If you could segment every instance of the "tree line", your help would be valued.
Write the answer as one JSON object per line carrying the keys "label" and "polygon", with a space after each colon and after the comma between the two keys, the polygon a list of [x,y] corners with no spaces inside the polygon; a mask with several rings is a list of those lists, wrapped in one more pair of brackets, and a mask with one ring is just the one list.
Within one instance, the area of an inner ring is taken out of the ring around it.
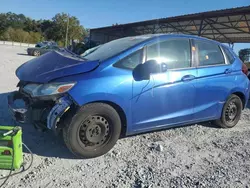
{"label": "tree line", "polygon": [[[80,23],[78,19],[74,16],[70,16],[64,13],[58,13],[50,20],[43,19],[39,20],[35,20],[28,17],[22,14],[17,14],[10,12],[6,13],[0,13],[0,40],[20,42],[31,43],[36,43],[40,41],[47,40],[52,40],[56,42],[61,46],[65,45],[65,40],[67,37],[67,45],[72,40],[81,40],[87,35],[87,31]],[[66,38],[66,32],[69,33]],[[66,31],[68,26],[68,32]]]}

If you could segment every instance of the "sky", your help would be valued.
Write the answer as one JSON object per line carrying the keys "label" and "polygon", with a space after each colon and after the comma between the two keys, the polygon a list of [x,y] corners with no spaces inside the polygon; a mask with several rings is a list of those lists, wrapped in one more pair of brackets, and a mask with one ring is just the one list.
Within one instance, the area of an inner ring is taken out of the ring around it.
{"label": "sky", "polygon": [[[120,24],[145,20],[159,18],[163,18],[193,13],[237,7],[250,5],[250,0],[210,0],[206,1],[198,0],[87,0],[36,0],[1,0],[0,13],[12,12],[17,13],[21,13],[34,19],[50,19],[57,13],[65,12],[77,17],[85,28],[95,28],[109,26],[116,23]],[[233,49],[237,52],[241,48],[250,48],[250,43],[246,44],[235,44]]]}

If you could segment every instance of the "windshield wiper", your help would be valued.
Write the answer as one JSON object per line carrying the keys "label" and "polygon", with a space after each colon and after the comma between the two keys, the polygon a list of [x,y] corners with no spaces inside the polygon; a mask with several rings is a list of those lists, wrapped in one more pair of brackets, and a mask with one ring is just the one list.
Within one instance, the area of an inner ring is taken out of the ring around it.
{"label": "windshield wiper", "polygon": [[80,55],[76,54],[72,54],[72,57],[76,57],[84,60],[88,60]]}

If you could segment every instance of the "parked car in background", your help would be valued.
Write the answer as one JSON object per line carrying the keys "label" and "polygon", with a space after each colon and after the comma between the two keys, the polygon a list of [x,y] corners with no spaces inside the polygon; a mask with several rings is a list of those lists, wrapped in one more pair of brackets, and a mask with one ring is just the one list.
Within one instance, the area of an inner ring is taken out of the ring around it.
{"label": "parked car in background", "polygon": [[41,55],[51,51],[57,51],[61,49],[57,46],[54,46],[50,45],[48,46],[36,47],[28,48],[27,51],[28,55],[36,56],[40,56]]}
{"label": "parked car in background", "polygon": [[58,46],[56,42],[52,41],[42,41],[44,42],[40,42],[35,45],[35,47],[39,48],[45,46]]}
{"label": "parked car in background", "polygon": [[[207,121],[212,121],[217,125],[223,128],[232,128],[238,123],[242,110],[247,104],[249,97],[249,81],[243,69],[243,63],[230,48],[218,42],[199,37],[187,35],[164,34],[160,35],[147,35],[118,39],[104,44],[91,53],[83,57],[54,51],[23,64],[16,70],[16,74],[20,81],[18,85],[20,91],[11,93],[8,98],[9,108],[17,122],[30,122],[37,127],[51,129],[57,134],[62,130],[64,140],[70,151],[78,156],[86,158],[96,157],[104,154],[110,150],[121,136],[134,134]],[[25,101],[25,107],[19,108],[14,105],[14,101],[18,99]]]}

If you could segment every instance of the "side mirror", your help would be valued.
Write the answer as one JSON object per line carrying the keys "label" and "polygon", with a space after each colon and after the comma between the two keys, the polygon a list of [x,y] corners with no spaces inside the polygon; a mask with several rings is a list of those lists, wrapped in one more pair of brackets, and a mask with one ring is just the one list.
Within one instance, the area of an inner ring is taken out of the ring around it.
{"label": "side mirror", "polygon": [[156,60],[149,60],[145,62],[145,63],[137,65],[134,69],[133,72],[133,77],[135,81],[148,80],[150,79],[150,74],[154,74],[163,72],[167,71],[167,65],[164,63],[159,64]]}

